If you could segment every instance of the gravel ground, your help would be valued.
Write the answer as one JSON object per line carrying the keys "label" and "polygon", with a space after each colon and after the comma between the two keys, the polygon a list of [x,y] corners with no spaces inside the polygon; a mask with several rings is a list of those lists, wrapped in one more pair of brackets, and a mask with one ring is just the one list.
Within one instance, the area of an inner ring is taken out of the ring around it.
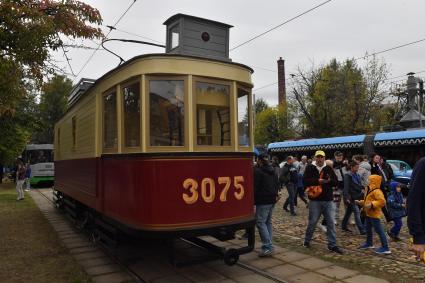
{"label": "gravel ground", "polygon": [[[393,254],[384,256],[375,254],[372,250],[366,251],[359,250],[356,248],[365,242],[365,236],[359,235],[356,225],[348,225],[354,233],[348,233],[341,230],[340,222],[336,228],[338,245],[344,249],[346,253],[342,256],[334,253],[329,253],[326,249],[326,234],[317,226],[313,239],[312,249],[307,250],[301,247],[307,224],[308,214],[308,210],[302,201],[298,198],[298,206],[296,209],[297,216],[292,216],[281,208],[286,198],[286,190],[280,200],[276,205],[273,217],[274,237],[277,243],[283,246],[288,245],[302,249],[308,252],[334,261],[351,267],[354,265],[363,270],[372,274],[378,270],[393,282],[425,282],[425,264],[417,263],[411,252],[409,252],[409,236],[405,217],[403,220],[403,226],[400,234],[401,242],[396,242],[389,239],[390,247]],[[376,247],[380,246],[379,237],[374,232],[374,243]],[[345,209],[342,203],[340,209],[340,213],[341,221],[344,214]],[[392,227],[392,222],[384,225],[387,231]]]}

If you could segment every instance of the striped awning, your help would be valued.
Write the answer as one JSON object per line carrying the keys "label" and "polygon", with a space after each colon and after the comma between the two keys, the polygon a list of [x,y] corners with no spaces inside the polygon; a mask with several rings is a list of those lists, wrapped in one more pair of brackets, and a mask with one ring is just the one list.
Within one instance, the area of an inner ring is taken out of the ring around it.
{"label": "striped awning", "polygon": [[307,139],[292,141],[287,141],[272,143],[268,145],[268,150],[272,152],[289,152],[300,151],[319,150],[340,149],[359,148],[363,147],[363,143],[366,135],[356,135],[354,136],[348,136],[327,138],[313,139]]}
{"label": "striped awning", "polygon": [[379,147],[391,146],[400,145],[412,145],[425,144],[425,129],[420,129],[418,130],[413,130],[394,132],[389,132],[379,133],[375,135],[374,146]]}

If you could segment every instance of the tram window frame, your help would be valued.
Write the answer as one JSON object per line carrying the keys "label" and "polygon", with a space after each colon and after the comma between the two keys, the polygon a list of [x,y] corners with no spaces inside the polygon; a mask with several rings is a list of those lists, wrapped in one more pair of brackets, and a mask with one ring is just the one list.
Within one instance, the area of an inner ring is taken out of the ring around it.
{"label": "tram window frame", "polygon": [[72,142],[72,150],[75,151],[77,146],[77,118],[74,114],[71,119],[71,124]]}
{"label": "tram window frame", "polygon": [[[171,151],[178,152],[189,151],[189,109],[188,105],[189,101],[188,86],[188,76],[176,76],[154,75],[150,75],[145,77],[145,94],[144,101],[146,105],[146,115],[144,116],[146,123],[145,131],[146,139],[146,151],[151,152],[169,152]],[[184,128],[183,141],[183,145],[165,145],[161,146],[157,145],[151,145],[151,118],[150,91],[150,81],[183,81],[184,97],[184,117],[183,122]]]}
{"label": "tram window frame", "polygon": [[[235,123],[234,119],[235,111],[235,102],[234,98],[235,94],[233,86],[234,81],[218,79],[209,78],[205,77],[193,77],[192,89],[193,105],[193,125],[192,129],[193,137],[193,143],[195,151],[235,151],[235,140],[234,136],[235,128]],[[197,97],[198,95],[196,91],[197,87],[197,83],[206,83],[222,85],[228,86],[229,90],[229,131],[230,141],[229,145],[198,145],[198,110]]]}
{"label": "tram window frame", "polygon": [[[122,151],[129,152],[140,151],[142,144],[142,125],[143,121],[142,112],[142,102],[143,98],[142,93],[142,83],[140,77],[135,77],[137,78],[132,78],[120,84],[120,89],[121,101],[120,105],[121,109],[121,119],[119,119],[121,124],[121,134],[120,132],[122,143]],[[139,101],[138,105],[139,109],[139,126],[138,128],[139,144],[135,146],[126,146],[127,139],[126,141],[125,113],[125,109],[124,105],[125,101],[124,94],[124,89],[131,86],[138,84],[139,92]]]}
{"label": "tram window frame", "polygon": [[[244,86],[239,84],[237,84],[236,89],[237,93],[236,94],[236,99],[237,103],[236,108],[236,120],[237,118],[236,125],[237,135],[238,139],[237,141],[238,149],[241,151],[251,151],[251,147],[253,144],[253,129],[252,108],[252,89],[249,87]],[[247,96],[248,116],[248,145],[242,145],[240,144],[239,135],[239,101],[239,97],[238,95],[239,89],[243,90],[243,91],[247,92]]]}
{"label": "tram window frame", "polygon": [[[101,118],[102,125],[101,129],[102,133],[102,140],[101,138],[103,153],[116,153],[118,150],[118,137],[119,139],[118,126],[119,120],[118,113],[119,115],[118,108],[118,95],[117,91],[116,86],[113,86],[113,87],[106,91],[102,94],[102,104],[101,102],[102,108],[101,106],[102,112],[101,110],[102,120]],[[116,133],[115,137],[116,141],[113,147],[105,147],[105,97],[111,94],[115,96],[115,121]]]}
{"label": "tram window frame", "polygon": [[[169,47],[170,51],[179,47],[180,45],[180,25],[179,23],[175,23],[177,24],[171,26],[169,29],[169,42],[170,46]],[[176,39],[177,41],[175,45],[175,43]],[[175,38],[174,35],[177,35]]]}

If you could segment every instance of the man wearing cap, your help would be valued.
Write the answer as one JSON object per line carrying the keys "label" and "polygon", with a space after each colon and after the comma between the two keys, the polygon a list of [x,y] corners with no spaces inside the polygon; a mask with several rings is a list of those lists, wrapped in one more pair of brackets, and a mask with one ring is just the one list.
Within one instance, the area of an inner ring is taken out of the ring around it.
{"label": "man wearing cap", "polygon": [[317,223],[321,215],[323,215],[326,221],[328,244],[328,248],[330,251],[342,254],[342,250],[336,245],[336,234],[334,221],[335,207],[333,201],[333,187],[338,185],[338,181],[333,169],[325,165],[325,153],[321,150],[315,151],[315,161],[307,166],[304,175],[304,183],[306,187],[321,185],[322,189],[321,194],[314,198],[310,198],[308,224],[303,245],[308,248],[310,247],[310,243]]}
{"label": "man wearing cap", "polygon": [[272,254],[274,250],[272,242],[272,224],[271,222],[273,209],[277,199],[279,188],[279,181],[272,166],[269,163],[268,155],[260,154],[258,158],[257,165],[254,169],[254,200],[256,207],[256,225],[258,229],[262,244],[262,250],[259,255],[261,257],[268,256]]}

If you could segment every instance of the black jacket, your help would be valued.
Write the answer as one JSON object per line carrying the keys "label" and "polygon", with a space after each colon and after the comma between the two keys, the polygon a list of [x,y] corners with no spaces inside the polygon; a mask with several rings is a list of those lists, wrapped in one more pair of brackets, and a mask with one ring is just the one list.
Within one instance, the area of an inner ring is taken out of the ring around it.
{"label": "black jacket", "polygon": [[359,180],[360,184],[356,183],[353,179],[351,172],[349,173],[344,175],[344,185],[343,194],[344,198],[351,201],[355,200],[359,200],[363,199],[363,189],[364,189],[361,185],[361,179],[359,175]]}
{"label": "black jacket", "polygon": [[[391,168],[388,169],[387,166],[391,166],[385,163],[380,169],[380,166],[373,162],[370,163],[371,167],[371,175],[378,175],[382,177],[381,189],[383,189],[386,185],[390,183],[391,179],[393,176],[393,172]],[[384,176],[385,174],[385,178]],[[386,182],[385,180],[386,178]]]}
{"label": "black jacket", "polygon": [[[332,168],[328,166],[326,166],[322,169],[323,173],[323,179],[329,180],[329,182],[322,184],[322,194],[318,197],[311,201],[333,201],[333,187],[337,186],[338,183],[337,178]],[[320,172],[315,165],[309,164],[306,168],[303,178],[304,183],[305,187],[319,185]]]}
{"label": "black jacket", "polygon": [[413,237],[414,244],[425,244],[425,158],[421,158],[416,164],[413,171],[410,184],[410,188],[408,196],[407,205],[407,222],[410,233]]}
{"label": "black jacket", "polygon": [[280,188],[278,178],[275,173],[274,169],[271,165],[267,164],[260,167],[254,167],[254,201],[256,205],[268,204],[272,204],[276,203],[278,192]]}
{"label": "black jacket", "polygon": [[[337,171],[338,171],[341,176],[341,180],[338,180],[338,187],[339,189],[343,189],[344,187],[344,178],[343,167],[345,166],[343,162],[344,161],[336,161],[334,158],[333,162],[333,166],[334,172]],[[338,179],[338,176],[337,177]]]}
{"label": "black jacket", "polygon": [[297,185],[298,181],[298,174],[297,169],[292,165],[290,165],[287,163],[286,162],[281,170],[280,175],[289,174],[288,176],[289,181],[285,184],[285,183],[282,185],[287,185],[287,183],[291,183],[292,184]]}

